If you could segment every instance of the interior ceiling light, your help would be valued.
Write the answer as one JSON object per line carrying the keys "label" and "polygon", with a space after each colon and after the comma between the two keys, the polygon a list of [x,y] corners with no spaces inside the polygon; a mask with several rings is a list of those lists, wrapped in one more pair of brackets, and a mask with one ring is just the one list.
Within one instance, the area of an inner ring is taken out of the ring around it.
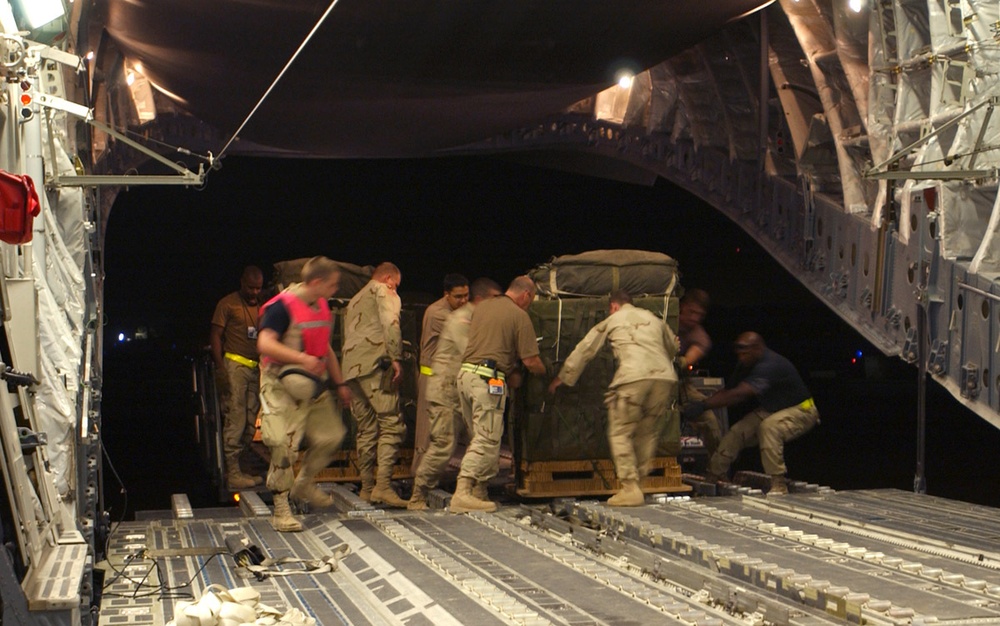
{"label": "interior ceiling light", "polygon": [[849,0],[849,5],[850,9],[856,13],[860,13],[862,9],[862,0]]}
{"label": "interior ceiling light", "polygon": [[27,20],[30,28],[35,29],[63,16],[65,12],[62,0],[19,0],[20,9]]}
{"label": "interior ceiling light", "polygon": [[623,89],[628,89],[632,86],[633,80],[633,75],[629,73],[622,73],[618,79],[618,86]]}

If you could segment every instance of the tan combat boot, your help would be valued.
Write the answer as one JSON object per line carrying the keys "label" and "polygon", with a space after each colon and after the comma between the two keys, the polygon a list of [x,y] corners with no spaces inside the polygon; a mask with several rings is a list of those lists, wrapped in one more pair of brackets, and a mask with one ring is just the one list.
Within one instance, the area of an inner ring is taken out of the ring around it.
{"label": "tan combat boot", "polygon": [[279,532],[297,532],[302,530],[303,528],[300,522],[292,516],[291,510],[289,504],[289,492],[280,492],[274,494],[274,513],[271,521],[274,529]]}
{"label": "tan combat boot", "polygon": [[370,502],[373,504],[384,504],[390,507],[399,508],[407,508],[408,504],[407,501],[400,498],[388,483],[376,483],[375,487],[371,492],[371,497]]}
{"label": "tan combat boot", "polygon": [[497,511],[497,505],[493,502],[476,498],[472,493],[474,480],[470,478],[460,478],[458,480],[455,493],[452,497],[449,508],[451,513],[462,513],[478,511],[493,512]]}
{"label": "tan combat boot", "polygon": [[263,483],[262,477],[247,475],[242,472],[239,464],[238,455],[232,456],[226,457],[226,465],[227,469],[226,482],[227,488],[232,491],[251,488]]}
{"label": "tan combat boot", "polygon": [[290,493],[290,497],[295,500],[308,503],[311,507],[324,508],[334,505],[334,498],[318,487],[310,480],[301,480],[297,478],[294,483]]}
{"label": "tan combat boot", "polygon": [[627,507],[640,506],[645,503],[644,495],[639,486],[637,480],[624,480],[622,483],[622,488],[607,501],[608,506]]}
{"label": "tan combat boot", "polygon": [[490,500],[488,493],[488,481],[480,481],[476,480],[472,489],[472,495],[479,500],[488,501]]}
{"label": "tan combat boot", "polygon": [[358,495],[360,499],[366,502],[371,502],[371,494],[375,485],[375,478],[373,470],[369,468],[369,470],[360,472],[360,488]]}
{"label": "tan combat boot", "polygon": [[782,474],[771,475],[771,486],[767,495],[773,495],[777,496],[782,495],[786,495],[789,493],[788,489],[786,476]]}
{"label": "tan combat boot", "polygon": [[238,491],[244,489],[249,489],[261,484],[262,480],[258,477],[251,476],[243,473],[238,470],[228,472],[226,480],[226,485],[229,491]]}
{"label": "tan combat boot", "polygon": [[407,509],[417,511],[430,509],[426,499],[429,490],[427,486],[414,484],[413,491],[410,499],[407,504]]}

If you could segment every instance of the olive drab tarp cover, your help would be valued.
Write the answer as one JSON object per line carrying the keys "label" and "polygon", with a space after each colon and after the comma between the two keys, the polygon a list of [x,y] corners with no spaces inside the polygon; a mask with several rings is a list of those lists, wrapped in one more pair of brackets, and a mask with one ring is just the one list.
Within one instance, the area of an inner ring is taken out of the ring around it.
{"label": "olive drab tarp cover", "polygon": [[[340,261],[335,261],[341,270],[340,287],[334,298],[341,299],[350,299],[366,284],[370,281],[374,268],[370,266],[361,266]],[[291,259],[274,263],[274,271],[272,282],[273,293],[280,291],[292,283],[301,281],[301,271],[308,258]]]}
{"label": "olive drab tarp cover", "polygon": [[677,280],[677,262],[666,254],[648,251],[623,249],[619,250],[595,250],[572,255],[557,256],[527,273],[535,281],[540,296],[594,296],[609,295],[619,289],[625,289],[634,297],[638,295],[661,295],[673,293]]}
{"label": "olive drab tarp cover", "polygon": [[[540,278],[548,282],[555,272],[559,287],[564,287],[563,277],[571,276],[573,288],[583,291],[605,285],[605,293],[583,297],[555,297],[544,295],[543,286],[539,284],[539,295],[527,310],[539,338],[540,357],[551,366],[553,377],[566,358],[591,328],[608,316],[611,287],[614,280],[633,294],[633,305],[650,310],[677,331],[678,298],[673,294],[677,273],[677,263],[665,254],[628,250],[611,250],[559,257],[529,273],[537,284]],[[562,386],[554,396],[547,395],[547,380],[529,376],[515,403],[517,407],[514,419],[516,457],[524,462],[610,459],[607,437],[607,412],[604,402],[616,365],[610,345],[606,345],[587,366],[575,387]],[[672,409],[665,417],[657,456],[676,456],[680,451],[680,424],[678,411]],[[566,263],[566,259],[585,259],[584,263]],[[655,296],[635,296],[647,292],[661,292]],[[608,264],[608,259],[618,259],[617,265]],[[612,268],[635,270],[614,272]],[[623,275],[628,283],[631,287],[622,285]]]}

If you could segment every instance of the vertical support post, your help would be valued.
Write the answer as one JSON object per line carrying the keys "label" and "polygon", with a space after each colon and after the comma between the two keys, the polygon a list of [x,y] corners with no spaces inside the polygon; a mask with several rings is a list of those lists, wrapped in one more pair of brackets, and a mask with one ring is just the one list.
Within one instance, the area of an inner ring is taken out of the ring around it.
{"label": "vertical support post", "polygon": [[[42,197],[43,208],[48,205],[44,197],[45,182],[42,140],[42,128],[40,107],[37,102],[32,102],[34,114],[29,120],[23,122],[20,130],[24,148],[24,172],[30,176]],[[45,218],[44,214],[33,221],[33,232],[31,250],[40,272],[44,273],[46,265],[45,234]],[[33,79],[32,91],[41,92],[40,77],[36,74]],[[29,260],[25,258],[25,276],[32,276],[32,270]]]}
{"label": "vertical support post", "polygon": [[928,322],[928,296],[926,279],[928,274],[928,263],[922,259],[919,268],[920,272],[917,297],[917,364],[918,368],[917,397],[917,442],[915,474],[913,484],[914,493],[926,494],[925,458],[926,440],[926,391],[928,348],[927,344]]}

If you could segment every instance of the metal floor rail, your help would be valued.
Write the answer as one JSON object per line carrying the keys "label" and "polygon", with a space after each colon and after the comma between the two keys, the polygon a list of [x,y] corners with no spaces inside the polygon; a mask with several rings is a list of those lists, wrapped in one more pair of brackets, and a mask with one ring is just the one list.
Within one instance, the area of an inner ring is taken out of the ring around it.
{"label": "metal floor rail", "polygon": [[[261,602],[283,610],[297,608],[321,624],[561,624],[627,625],[636,624],[735,625],[894,624],[1000,624],[1000,571],[989,550],[991,533],[1000,526],[1000,511],[895,491],[794,494],[780,498],[734,496],[665,499],[632,509],[613,509],[598,501],[566,499],[539,506],[506,505],[494,514],[451,515],[439,509],[421,513],[375,509],[335,485],[335,508],[305,515],[303,533],[276,533],[261,507],[173,518],[123,523],[111,538],[100,624],[166,624],[178,601],[200,597],[209,585],[249,586],[261,593]],[[269,557],[325,558],[345,544],[350,549],[333,572],[256,578],[238,566],[225,541],[230,534],[242,537]],[[952,542],[945,529],[966,539],[963,544]]]}

